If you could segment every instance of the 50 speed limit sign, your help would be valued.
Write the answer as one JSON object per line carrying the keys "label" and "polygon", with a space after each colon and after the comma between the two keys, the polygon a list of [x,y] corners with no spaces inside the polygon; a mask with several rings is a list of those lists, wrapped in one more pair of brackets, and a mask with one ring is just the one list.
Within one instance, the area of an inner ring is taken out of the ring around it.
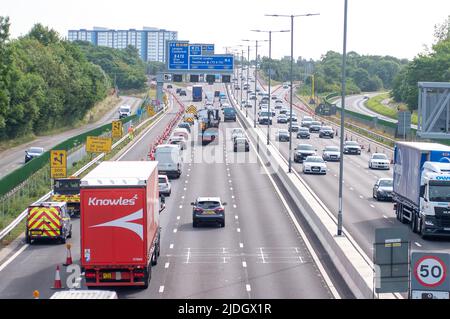
{"label": "50 speed limit sign", "polygon": [[412,288],[419,288],[429,290],[436,290],[449,291],[450,287],[449,279],[447,276],[447,270],[450,258],[448,254],[435,253],[413,253],[412,260],[413,271]]}

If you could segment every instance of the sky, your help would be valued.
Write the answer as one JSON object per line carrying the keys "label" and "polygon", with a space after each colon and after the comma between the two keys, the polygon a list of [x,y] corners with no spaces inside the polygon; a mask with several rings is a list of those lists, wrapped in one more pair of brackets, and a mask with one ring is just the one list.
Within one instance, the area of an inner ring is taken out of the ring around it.
{"label": "sky", "polygon": [[[329,50],[342,52],[343,44],[344,0],[172,0],[166,1],[144,0],[129,0],[125,1],[109,0],[1,0],[0,15],[10,17],[11,26],[10,31],[12,39],[27,33],[35,23],[41,23],[58,31],[61,36],[66,37],[69,29],[91,29],[95,26],[106,27],[113,29],[140,29],[144,26],[162,28],[173,31],[178,31],[178,40],[188,40],[192,43],[215,43],[216,53],[225,53],[225,47],[232,47],[237,50],[247,49],[248,43],[241,40],[268,39],[268,34],[251,32],[252,29],[267,30],[290,30],[290,18],[265,17],[264,14],[297,14],[320,13],[316,16],[294,18],[294,56],[317,60]],[[431,47],[433,40],[434,25],[444,22],[450,14],[450,0],[429,0],[425,1],[409,0],[348,0],[348,18],[347,51],[353,51],[365,55],[387,55],[410,59],[424,51],[425,46]],[[272,33],[272,58],[279,58],[290,55],[290,33]],[[259,50],[260,55],[268,56],[269,45],[266,41]],[[254,48],[250,48],[250,55],[255,56]]]}

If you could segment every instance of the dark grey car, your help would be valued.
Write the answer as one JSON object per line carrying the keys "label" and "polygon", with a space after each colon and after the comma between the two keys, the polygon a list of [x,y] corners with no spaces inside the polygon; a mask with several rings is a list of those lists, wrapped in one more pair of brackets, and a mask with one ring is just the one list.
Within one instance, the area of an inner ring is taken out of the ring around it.
{"label": "dark grey car", "polygon": [[373,198],[374,198],[379,201],[380,200],[387,200],[392,201],[393,185],[393,179],[391,178],[382,178],[378,179],[373,188]]}

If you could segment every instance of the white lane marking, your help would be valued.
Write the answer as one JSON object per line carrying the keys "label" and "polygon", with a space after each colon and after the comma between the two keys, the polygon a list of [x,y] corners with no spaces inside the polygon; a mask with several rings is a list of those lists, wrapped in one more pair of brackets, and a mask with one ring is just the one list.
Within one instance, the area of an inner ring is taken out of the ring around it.
{"label": "white lane marking", "polygon": [[230,197],[233,199],[236,197],[233,195]]}
{"label": "white lane marking", "polygon": [[173,249],[174,245],[175,244],[170,244],[169,248],[172,249]]}
{"label": "white lane marking", "polygon": [[383,215],[383,218],[387,219],[389,218],[385,215]]}
{"label": "white lane marking", "polygon": [[246,289],[249,293],[251,291],[251,287],[250,284],[246,284]]}
{"label": "white lane marking", "polygon": [[171,263],[167,262],[166,261],[165,266],[166,269],[169,268],[169,264]]}
{"label": "white lane marking", "polygon": [[[325,281],[331,292],[336,299],[342,299],[338,292],[330,278],[324,268],[321,261],[318,257],[307,237],[297,220],[295,216],[290,208],[280,190],[273,179],[265,165],[262,166],[266,174],[277,193],[295,226],[297,230],[300,234],[306,246],[318,268]],[[256,147],[250,139],[250,143],[260,162],[260,163],[264,163],[261,157],[257,152]]]}
{"label": "white lane marking", "polygon": [[261,246],[260,250],[263,263],[266,263],[264,256],[263,248]]}
{"label": "white lane marking", "polygon": [[186,263],[189,263],[190,255],[190,248],[188,248],[187,260]]}
{"label": "white lane marking", "polygon": [[242,265],[245,269],[247,267],[247,263],[244,261],[243,260]]}
{"label": "white lane marking", "polygon": [[0,272],[5,268],[19,255],[30,245],[26,244],[23,247],[13,255],[4,263],[0,266]]}
{"label": "white lane marking", "polygon": [[372,204],[370,204],[370,207],[374,208],[376,207]]}
{"label": "white lane marking", "polygon": [[187,178],[188,177],[191,175],[187,174]]}
{"label": "white lane marking", "polygon": [[177,220],[180,220],[180,216],[177,216]]}
{"label": "white lane marking", "polygon": [[179,205],[180,210],[183,206],[181,205]]}
{"label": "white lane marking", "polygon": [[228,177],[231,177],[230,173],[229,175],[228,173]]}
{"label": "white lane marking", "polygon": [[192,168],[188,168],[188,171],[192,170],[190,169]]}
{"label": "white lane marking", "polygon": [[184,190],[185,192],[187,188],[185,186]]}
{"label": "white lane marking", "polygon": [[186,197],[184,195],[180,197],[183,199]]}
{"label": "white lane marking", "polygon": [[420,243],[416,242],[415,241],[415,245],[419,246],[417,247],[422,247],[422,245]]}
{"label": "white lane marking", "polygon": [[236,208],[238,207],[234,204],[233,203],[233,208],[237,209]]}
{"label": "white lane marking", "polygon": [[239,218],[238,215],[235,215],[235,219],[238,219]]}
{"label": "white lane marking", "polygon": [[352,191],[355,189],[352,187],[348,188]]}
{"label": "white lane marking", "polygon": [[164,291],[164,286],[160,286],[159,291],[159,293],[163,293]]}
{"label": "white lane marking", "polygon": [[240,232],[240,228],[237,228],[237,232]]}
{"label": "white lane marking", "polygon": [[243,243],[239,243],[240,248],[243,248],[244,244],[243,246]]}
{"label": "white lane marking", "polygon": [[362,199],[365,198],[361,195],[358,196]]}
{"label": "white lane marking", "polygon": [[173,232],[176,233],[177,231],[176,227],[175,229],[174,227]]}
{"label": "white lane marking", "polygon": [[231,188],[230,186],[230,190],[233,190],[232,186]]}
{"label": "white lane marking", "polygon": [[334,174],[334,177],[337,177],[337,174]]}
{"label": "white lane marking", "polygon": [[188,183],[188,180],[185,180],[185,183]]}
{"label": "white lane marking", "polygon": [[229,183],[232,183],[232,180],[229,180]]}

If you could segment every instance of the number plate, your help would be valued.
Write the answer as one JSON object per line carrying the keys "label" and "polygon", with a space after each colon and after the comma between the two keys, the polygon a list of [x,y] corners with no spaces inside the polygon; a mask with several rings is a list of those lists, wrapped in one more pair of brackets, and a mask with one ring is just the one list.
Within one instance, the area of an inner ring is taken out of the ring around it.
{"label": "number plate", "polygon": [[38,231],[31,231],[31,235],[35,236],[42,235],[42,231],[40,230]]}
{"label": "number plate", "polygon": [[103,279],[106,280],[111,280],[112,278],[112,273],[103,273],[102,276]]}
{"label": "number plate", "polygon": [[206,215],[211,215],[215,214],[215,211],[209,210],[208,211],[204,211],[203,214]]}

